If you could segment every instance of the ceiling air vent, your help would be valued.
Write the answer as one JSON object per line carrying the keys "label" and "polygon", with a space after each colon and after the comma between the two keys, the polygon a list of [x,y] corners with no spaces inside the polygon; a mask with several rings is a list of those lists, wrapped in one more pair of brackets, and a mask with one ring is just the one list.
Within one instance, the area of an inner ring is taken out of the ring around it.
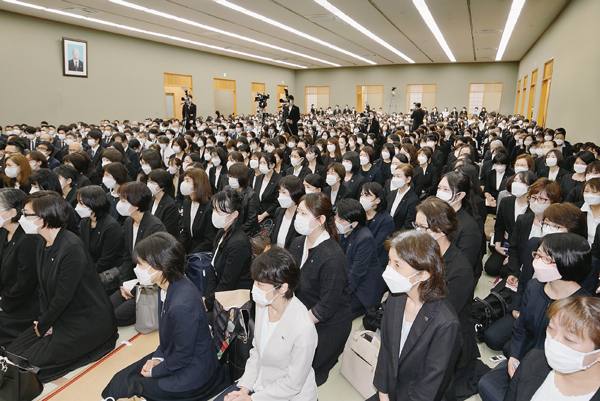
{"label": "ceiling air vent", "polygon": [[61,11],[67,12],[78,15],[87,17],[94,16],[101,13],[98,10],[86,7],[69,7],[61,9]]}

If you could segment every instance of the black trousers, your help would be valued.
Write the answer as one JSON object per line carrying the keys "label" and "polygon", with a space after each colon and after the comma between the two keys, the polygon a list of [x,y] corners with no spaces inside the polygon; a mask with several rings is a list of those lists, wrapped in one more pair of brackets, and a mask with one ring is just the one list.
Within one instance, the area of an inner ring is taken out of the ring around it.
{"label": "black trousers", "polygon": [[102,392],[102,397],[105,398],[111,397],[115,399],[124,398],[129,398],[134,396],[143,397],[149,401],[169,401],[173,400],[184,401],[194,401],[207,400],[215,396],[229,385],[228,371],[226,367],[219,367],[213,376],[207,382],[197,389],[179,392],[169,392],[162,389],[158,383],[159,379],[153,378],[147,378],[141,375],[142,368],[147,361],[152,358],[153,352],[138,361],[118,372],[111,380]]}
{"label": "black trousers", "polygon": [[36,319],[29,318],[23,319],[12,318],[4,316],[0,316],[0,346],[7,347],[23,332],[34,325],[32,321]]}
{"label": "black trousers", "polygon": [[484,341],[487,346],[493,350],[498,351],[503,350],[506,344],[510,341],[515,320],[511,312],[510,312],[492,324],[486,331],[484,337]]}
{"label": "black trousers", "polygon": [[500,254],[494,250],[492,250],[490,256],[487,260],[484,268],[487,274],[491,276],[498,276],[504,278],[508,277],[508,264],[504,265],[503,263],[506,256]]}
{"label": "black trousers", "polygon": [[110,297],[110,300],[113,306],[114,311],[118,327],[119,326],[127,326],[135,324],[136,320],[136,308],[135,297],[127,300],[124,299],[120,293],[120,290],[116,290]]}
{"label": "black trousers", "polygon": [[329,372],[335,365],[344,348],[346,342],[351,331],[352,323],[352,319],[348,319],[341,322],[332,324],[325,324],[319,323],[315,325],[318,335],[318,343],[312,366],[315,372],[316,383],[318,387],[327,381]]}

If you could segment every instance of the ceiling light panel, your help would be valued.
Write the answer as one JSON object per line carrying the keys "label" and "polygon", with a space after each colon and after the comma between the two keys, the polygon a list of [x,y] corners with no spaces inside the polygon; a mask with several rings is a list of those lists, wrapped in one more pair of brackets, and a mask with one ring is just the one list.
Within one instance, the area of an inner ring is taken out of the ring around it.
{"label": "ceiling light panel", "polygon": [[37,10],[90,22],[101,25],[160,38],[172,40],[178,42],[219,51],[246,57],[263,61],[285,65],[291,67],[305,69],[306,66],[296,64],[280,60],[262,56],[246,52],[200,42],[176,36],[138,28],[122,24],[115,23],[95,18],[88,17],[42,6],[17,0],[3,0],[4,2]]}
{"label": "ceiling light panel", "polygon": [[517,21],[524,5],[525,0],[513,0],[509,14],[506,23],[498,49],[495,60],[499,62],[502,58]]}
{"label": "ceiling light panel", "polygon": [[303,32],[270,18],[232,3],[227,0],[213,0],[217,3],[236,11],[282,29],[289,33],[291,33],[332,49],[372,65],[378,64],[373,61],[348,51],[330,43]]}
{"label": "ceiling light panel", "polygon": [[327,1],[328,0],[315,0],[316,3],[320,5],[339,18],[363,34],[386,48],[410,63],[415,63],[415,61],[410,58],[373,33]]}
{"label": "ceiling light panel", "polygon": [[340,67],[341,65],[321,59],[288,49],[261,41],[257,40],[203,24],[187,19],[142,6],[122,0],[109,0],[110,2],[164,18],[214,32],[238,39],[274,49],[280,51],[336,67]]}
{"label": "ceiling light panel", "polygon": [[441,32],[436,23],[424,0],[412,0],[415,6],[419,12],[421,16],[452,63],[457,61],[456,60],[444,37]]}

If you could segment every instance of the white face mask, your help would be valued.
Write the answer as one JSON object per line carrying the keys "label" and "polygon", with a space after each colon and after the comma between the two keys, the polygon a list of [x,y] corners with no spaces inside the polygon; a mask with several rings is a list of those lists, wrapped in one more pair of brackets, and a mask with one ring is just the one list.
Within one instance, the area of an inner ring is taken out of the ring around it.
{"label": "white face mask", "polygon": [[221,159],[216,157],[211,159],[212,161],[213,166],[218,167],[221,163]]}
{"label": "white face mask", "polygon": [[233,189],[238,189],[240,185],[239,186],[239,182],[237,178],[229,177],[228,178],[228,182],[229,186]]}
{"label": "white face mask", "polygon": [[406,181],[404,179],[396,177],[393,177],[391,181],[391,185],[395,188],[393,189],[398,189],[403,187],[406,185]]}
{"label": "white face mask", "polygon": [[89,218],[91,215],[91,209],[78,203],[75,208],[74,210],[76,211],[81,218]]}
{"label": "white face mask", "polygon": [[428,160],[427,156],[423,155],[419,155],[418,158],[419,165],[420,164],[425,164]]}
{"label": "white face mask", "polygon": [[327,174],[326,179],[327,184],[331,186],[335,185],[338,182],[339,178],[337,175],[331,174]]}
{"label": "white face mask", "polygon": [[280,194],[278,197],[278,201],[280,206],[285,209],[290,208],[288,207],[292,206],[293,202],[292,198],[286,195]]}
{"label": "white face mask", "polygon": [[155,184],[149,183],[147,183],[147,185],[151,192],[153,196],[154,196],[163,190],[157,185],[159,184],[153,183]]}
{"label": "white face mask", "polygon": [[411,290],[414,285],[420,283],[420,281],[413,283],[410,282],[410,278],[420,273],[419,271],[408,277],[402,275],[388,265],[385,271],[382,275],[382,277],[386,283],[391,292],[396,294],[399,293],[405,293]]}
{"label": "white face mask", "polygon": [[564,144],[564,140],[560,139],[555,139],[555,142],[558,146],[562,146]]}
{"label": "white face mask", "polygon": [[259,169],[262,174],[268,174],[270,171],[269,167],[265,165],[261,165],[260,164]]}
{"label": "white face mask", "polygon": [[347,172],[351,172],[352,170],[352,163],[350,162],[344,162],[342,163],[346,171]]}
{"label": "white face mask", "polygon": [[360,198],[360,203],[363,207],[366,213],[372,209],[373,205],[373,201],[363,197]]}
{"label": "white face mask", "polygon": [[293,167],[297,167],[300,163],[301,162],[301,158],[293,157],[291,158],[290,159],[291,163]]}
{"label": "white face mask", "polygon": [[528,171],[529,169],[528,167],[520,166],[515,166],[515,173],[519,173],[524,171]]}
{"label": "white face mask", "polygon": [[307,154],[306,157],[307,161],[312,162],[315,158],[315,154],[311,153],[312,154]]}
{"label": "white face mask", "polygon": [[148,175],[151,171],[152,170],[151,166],[147,165],[142,165],[142,169],[145,174]]}
{"label": "white face mask", "polygon": [[547,158],[546,159],[546,165],[549,167],[553,167],[557,165],[557,158],[549,157]]}
{"label": "white face mask", "polygon": [[353,229],[352,224],[346,225],[344,225],[340,223],[337,221],[335,221],[335,223],[337,230],[338,234],[342,234],[343,235],[349,232]]}
{"label": "white face mask", "polygon": [[6,168],[5,169],[5,174],[10,178],[16,178],[20,172],[20,167],[8,167]]}
{"label": "white face mask", "polygon": [[193,185],[185,181],[181,183],[180,190],[182,194],[182,195],[187,196],[191,195],[193,191]]}
{"label": "white face mask", "polygon": [[511,186],[511,192],[513,196],[519,197],[524,195],[527,194],[529,188],[526,184],[518,182],[513,182]]}
{"label": "white face mask", "polygon": [[153,284],[151,280],[151,277],[155,275],[158,271],[153,272],[155,273],[149,274],[148,271],[149,269],[144,270],[138,265],[133,269],[135,274],[139,281],[140,285],[149,286]]}
{"label": "white face mask", "polygon": [[96,143],[95,139],[89,138],[88,141],[88,145],[93,148],[96,146]]}
{"label": "white face mask", "polygon": [[539,215],[541,216],[544,212],[550,205],[550,203],[546,204],[542,204],[534,201],[531,201],[529,206],[530,208],[534,213],[534,214]]}
{"label": "white face mask", "polygon": [[275,287],[269,291],[264,291],[259,288],[254,283],[252,290],[252,297],[255,303],[258,305],[265,307],[271,305],[276,298],[280,295],[280,293],[276,293],[278,294],[272,299],[267,301],[266,294],[269,292],[273,291],[277,289],[277,287]]}
{"label": "white face mask", "polygon": [[302,216],[297,215],[295,220],[294,223],[294,227],[297,232],[301,235],[309,236],[317,227],[311,228],[310,227],[310,222],[316,219],[317,218],[309,218]]}
{"label": "white face mask", "polygon": [[214,227],[218,229],[221,229],[226,227],[230,222],[231,221],[227,221],[228,216],[231,214],[227,214],[223,216],[213,210],[212,217],[212,222]]}
{"label": "white face mask", "polygon": [[591,206],[599,205],[600,203],[600,195],[585,193],[587,194],[583,194],[585,203],[586,203]]}
{"label": "white face mask", "polygon": [[457,199],[453,201],[451,201],[453,197],[451,193],[449,193],[438,190],[436,194],[436,197],[445,201],[451,206],[452,206],[458,202],[459,200]]}
{"label": "white face mask", "polygon": [[178,146],[172,146],[172,149],[175,154],[179,153],[180,151],[181,153],[181,148]]}
{"label": "white face mask", "polygon": [[33,161],[30,161],[29,164],[31,169],[34,170],[37,168],[37,162]]}
{"label": "white face mask", "polygon": [[364,156],[360,156],[360,162],[361,166],[363,166],[369,163],[370,161],[368,157]]}
{"label": "white face mask", "polygon": [[386,151],[382,151],[381,153],[381,157],[386,160],[390,158],[390,153]]}
{"label": "white face mask", "polygon": [[327,145],[327,150],[330,152],[334,152],[335,150],[335,145],[331,144]]}
{"label": "white face mask", "polygon": [[254,169],[258,168],[259,164],[259,161],[254,159],[252,160],[250,160],[250,168]]}
{"label": "white face mask", "polygon": [[594,174],[587,174],[585,178],[586,180],[587,181],[588,181],[594,178],[600,178],[600,175]]}
{"label": "white face mask", "polygon": [[491,167],[499,173],[503,173],[506,169],[506,166],[504,165],[493,165],[495,166]]}
{"label": "white face mask", "polygon": [[116,209],[118,213],[122,216],[127,217],[131,215],[135,210],[133,211],[129,211],[130,207],[132,206],[129,202],[125,201],[119,201],[117,204]]}
{"label": "white face mask", "polygon": [[548,364],[554,370],[563,374],[568,374],[587,369],[599,361],[596,360],[586,366],[582,365],[586,356],[598,353],[600,350],[596,350],[591,352],[585,353],[575,350],[553,339],[547,331],[544,349]]}
{"label": "white face mask", "polygon": [[229,170],[234,163],[233,161],[228,161],[226,165],[228,170]]}
{"label": "white face mask", "polygon": [[31,220],[27,219],[23,214],[19,220],[19,224],[26,234],[38,234],[38,229],[41,228],[34,223],[39,219],[41,219],[39,217],[34,220]]}
{"label": "white face mask", "polygon": [[574,163],[573,168],[575,172],[576,173],[581,174],[585,173],[586,169],[587,169],[587,165],[575,164]]}

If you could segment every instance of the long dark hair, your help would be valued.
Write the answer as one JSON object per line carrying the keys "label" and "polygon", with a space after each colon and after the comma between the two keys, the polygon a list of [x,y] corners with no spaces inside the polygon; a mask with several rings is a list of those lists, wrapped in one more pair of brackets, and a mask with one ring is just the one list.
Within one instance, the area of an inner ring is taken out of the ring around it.
{"label": "long dark hair", "polygon": [[326,217],[324,227],[332,238],[339,242],[339,238],[334,225],[333,216],[333,207],[330,198],[322,192],[318,192],[304,195],[300,200],[300,203],[304,201],[307,208],[313,216],[317,218],[322,215]]}
{"label": "long dark hair", "polygon": [[466,211],[474,217],[478,214],[477,207],[476,206],[470,178],[464,173],[456,171],[447,173],[443,176],[447,178],[449,186],[452,191],[453,197],[460,192],[464,192],[466,194],[461,202],[461,206],[465,208]]}
{"label": "long dark hair", "polygon": [[[238,216],[234,221],[231,227],[227,230],[219,247],[218,251],[221,251],[223,247],[234,232],[241,228],[244,221],[243,198],[241,192],[231,189],[226,189],[219,192],[212,197],[211,202],[212,208],[230,214],[236,211],[238,212]],[[223,235],[224,229],[221,228],[214,240],[214,244],[218,244],[217,240]]]}

